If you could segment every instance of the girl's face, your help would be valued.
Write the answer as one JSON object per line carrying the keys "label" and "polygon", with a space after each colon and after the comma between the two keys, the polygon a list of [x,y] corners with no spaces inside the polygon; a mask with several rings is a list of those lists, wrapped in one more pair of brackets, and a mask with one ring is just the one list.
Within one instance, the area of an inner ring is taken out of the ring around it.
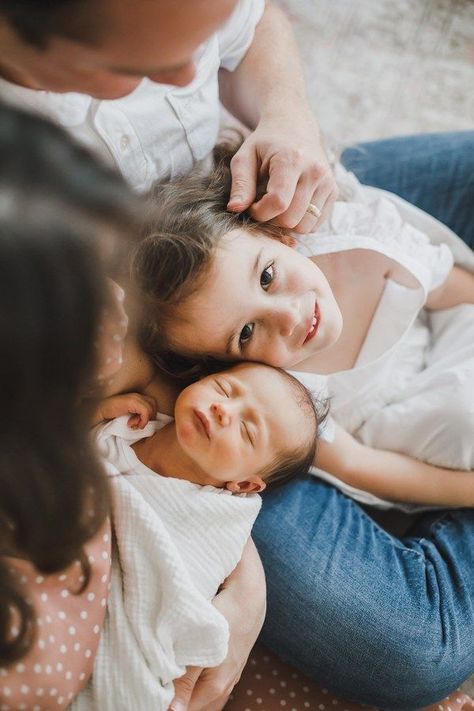
{"label": "girl's face", "polygon": [[255,475],[273,463],[279,454],[291,452],[298,448],[298,444],[304,445],[313,436],[311,419],[300,406],[291,384],[283,374],[276,370],[257,364],[242,363],[231,369],[207,377],[189,386],[180,393],[175,406],[176,435],[181,447],[191,460],[202,480],[204,474],[207,482],[214,484],[248,482],[259,485],[244,489],[227,487],[232,490],[239,491],[262,490],[264,483]]}
{"label": "girl's face", "polygon": [[328,282],[321,271],[311,260],[275,239],[238,229],[224,236],[215,254],[205,283],[178,308],[173,323],[167,328],[167,336],[172,349],[187,355],[208,355],[227,360],[245,359],[259,361],[281,367],[291,367],[305,360],[313,354],[333,344],[339,337],[342,327],[342,317]]}

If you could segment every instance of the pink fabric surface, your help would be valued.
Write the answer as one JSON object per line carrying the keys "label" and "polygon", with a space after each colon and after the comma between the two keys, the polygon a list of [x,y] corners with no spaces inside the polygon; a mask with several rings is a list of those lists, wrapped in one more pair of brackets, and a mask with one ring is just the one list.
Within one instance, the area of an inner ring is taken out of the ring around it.
{"label": "pink fabric surface", "polygon": [[[342,699],[328,689],[319,686],[294,669],[285,664],[261,645],[255,645],[241,679],[224,710],[227,711],[367,711],[376,707],[364,706]],[[474,711],[474,701],[459,690],[425,711]]]}
{"label": "pink fabric surface", "polygon": [[104,619],[107,601],[111,560],[111,535],[109,521],[85,548],[91,564],[91,578],[88,586],[79,596],[73,593],[81,587],[82,577],[81,567],[78,560],[61,573],[47,576],[42,575],[27,561],[10,558],[9,564],[35,610],[37,619],[37,636],[29,653],[21,660],[7,667],[0,668],[0,711],[20,710],[37,711],[66,708],[86,683],[91,672]]}

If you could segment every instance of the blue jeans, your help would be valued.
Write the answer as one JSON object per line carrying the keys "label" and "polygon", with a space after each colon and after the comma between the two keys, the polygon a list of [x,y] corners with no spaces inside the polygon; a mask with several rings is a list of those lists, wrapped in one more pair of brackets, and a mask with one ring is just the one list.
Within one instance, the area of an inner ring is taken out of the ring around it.
{"label": "blue jeans", "polygon": [[474,131],[459,132],[395,138],[366,143],[346,149],[342,156],[342,161],[347,168],[356,174],[362,183],[375,186],[396,193],[446,224],[474,249]]}
{"label": "blue jeans", "polygon": [[[264,493],[262,510],[252,531],[265,568],[268,588],[268,612],[261,639],[281,657],[321,683],[352,700],[392,709],[416,709],[433,703],[450,693],[474,671],[474,510],[444,511],[422,515],[403,538],[389,534],[370,518],[360,506],[329,485],[307,476]],[[467,238],[472,235],[474,156],[474,133],[399,138],[345,151],[342,159],[362,179],[400,194],[428,210]],[[440,156],[436,175],[432,174],[433,155]]]}

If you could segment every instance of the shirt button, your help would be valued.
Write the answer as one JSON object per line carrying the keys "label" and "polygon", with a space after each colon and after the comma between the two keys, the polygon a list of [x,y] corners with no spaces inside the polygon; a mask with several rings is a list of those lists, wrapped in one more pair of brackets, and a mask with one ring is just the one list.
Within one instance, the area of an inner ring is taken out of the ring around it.
{"label": "shirt button", "polygon": [[121,138],[120,143],[120,147],[122,151],[125,151],[129,145],[130,141],[130,140],[128,135],[123,135]]}

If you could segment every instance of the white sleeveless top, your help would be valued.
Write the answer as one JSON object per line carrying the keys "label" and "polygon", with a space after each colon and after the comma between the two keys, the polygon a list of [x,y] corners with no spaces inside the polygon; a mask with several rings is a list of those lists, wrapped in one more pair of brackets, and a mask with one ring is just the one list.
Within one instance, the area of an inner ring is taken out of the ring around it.
{"label": "white sleeveless top", "polygon": [[[396,204],[400,199],[379,190],[354,183],[354,201],[337,203],[330,218],[319,233],[298,238],[298,250],[309,257],[354,249],[365,249],[380,252],[402,265],[413,275],[419,284],[417,288],[408,288],[388,279],[365,339],[353,368],[328,375],[291,371],[310,391],[317,398],[330,397],[331,415],[321,433],[322,438],[331,441],[334,435],[334,419],[349,433],[355,433],[367,418],[393,400],[412,378],[425,367],[424,356],[430,340],[429,330],[424,321],[423,307],[430,291],[440,286],[448,276],[454,261],[451,249],[445,244],[432,244],[427,235],[404,220]],[[328,481],[359,501],[382,507],[391,505],[366,492],[355,489],[316,468],[313,473]],[[437,229],[445,230],[451,242],[454,235],[440,223],[436,223]],[[427,215],[428,225],[435,221]],[[468,256],[460,249],[463,258]]]}
{"label": "white sleeveless top", "polygon": [[348,431],[353,433],[374,410],[390,401],[399,388],[424,367],[424,351],[429,341],[429,332],[419,315],[430,291],[440,286],[448,275],[453,265],[453,255],[446,245],[432,245],[426,235],[403,221],[396,208],[382,195],[370,205],[351,203],[337,203],[331,218],[321,233],[303,237],[299,242],[299,251],[309,257],[353,249],[365,249],[379,252],[393,259],[407,269],[419,283],[419,288],[408,288],[388,279],[365,339],[353,368],[324,376],[310,373],[292,372],[312,390],[331,397],[331,414]]}

